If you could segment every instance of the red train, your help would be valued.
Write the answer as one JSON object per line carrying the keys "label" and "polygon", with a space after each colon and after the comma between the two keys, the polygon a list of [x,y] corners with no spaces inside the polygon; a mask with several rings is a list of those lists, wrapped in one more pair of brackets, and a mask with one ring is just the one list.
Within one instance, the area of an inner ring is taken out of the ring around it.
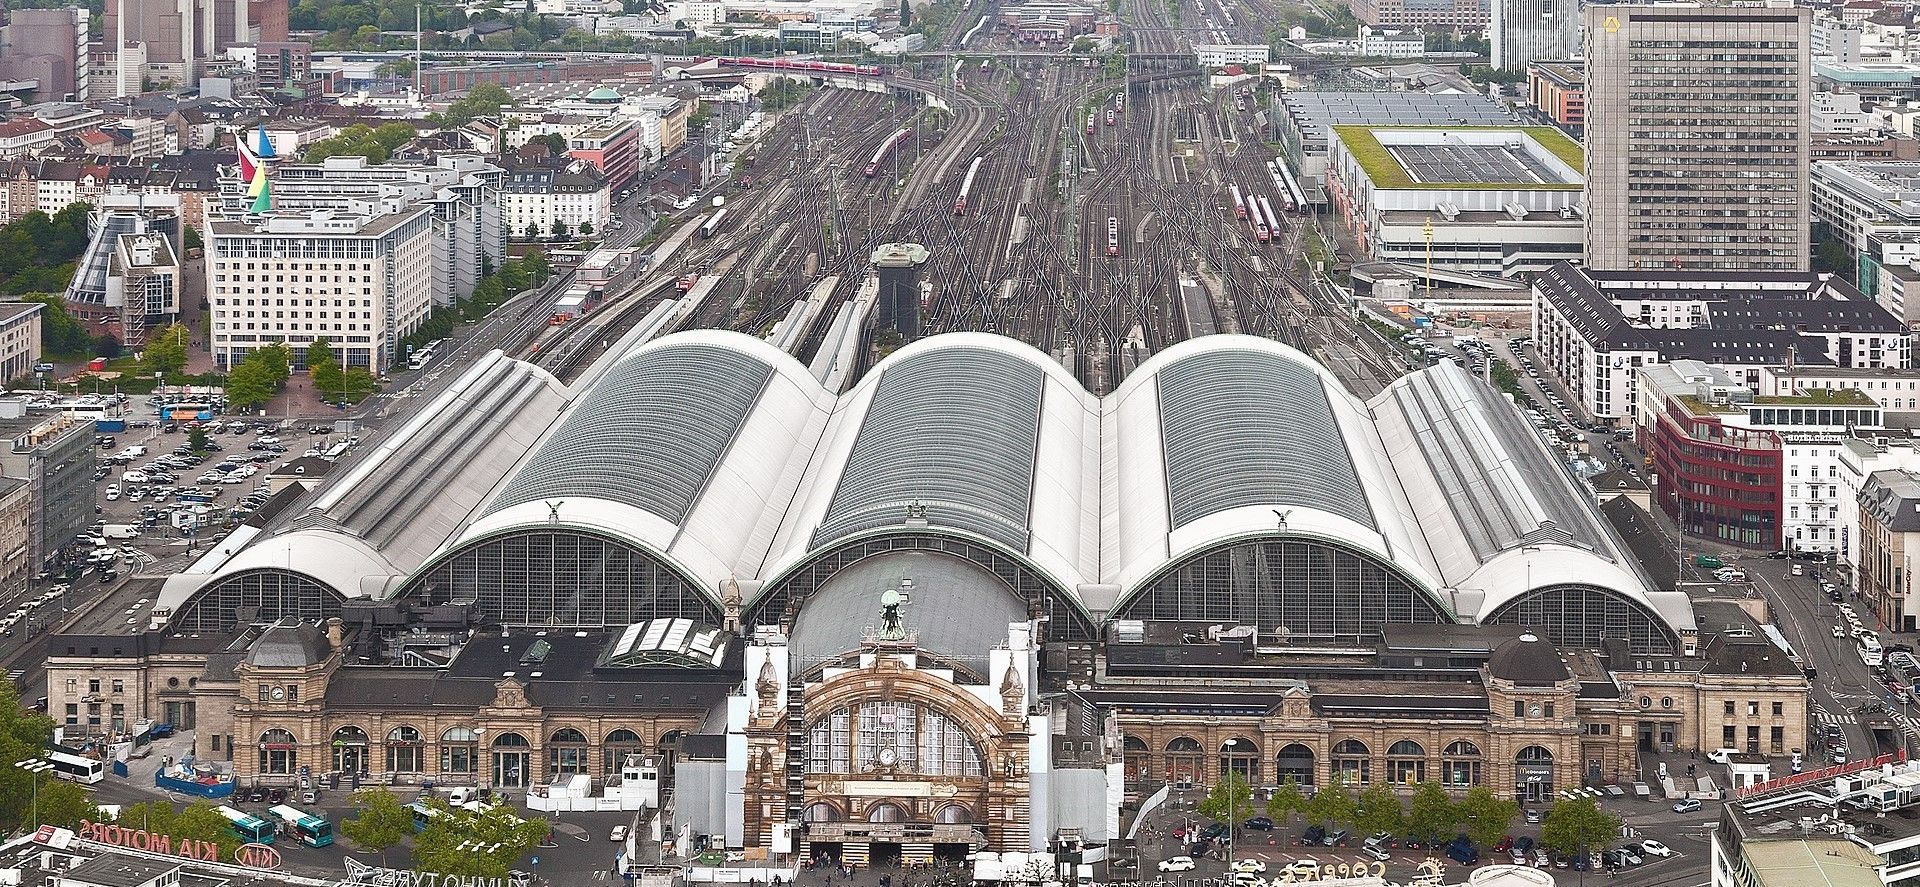
{"label": "red train", "polygon": [[806,59],[784,58],[723,57],[716,60],[723,66],[806,73],[869,76],[884,76],[890,73],[889,69],[880,66],[847,64]]}

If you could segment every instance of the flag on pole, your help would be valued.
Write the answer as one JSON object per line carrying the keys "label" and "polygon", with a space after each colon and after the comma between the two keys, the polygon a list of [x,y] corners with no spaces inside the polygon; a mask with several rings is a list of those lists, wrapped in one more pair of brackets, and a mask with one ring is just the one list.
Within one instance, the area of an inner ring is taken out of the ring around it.
{"label": "flag on pole", "polygon": [[259,191],[250,208],[250,212],[254,214],[264,214],[272,210],[270,188],[263,173],[260,178],[260,186]]}

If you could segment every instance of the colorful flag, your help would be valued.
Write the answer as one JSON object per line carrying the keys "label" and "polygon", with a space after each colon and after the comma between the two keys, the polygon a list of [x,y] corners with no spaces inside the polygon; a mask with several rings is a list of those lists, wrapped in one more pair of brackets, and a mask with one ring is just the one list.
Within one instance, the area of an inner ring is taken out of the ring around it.
{"label": "colorful flag", "polygon": [[264,122],[260,122],[258,129],[257,149],[253,152],[258,159],[274,159],[277,155],[264,127]]}
{"label": "colorful flag", "polygon": [[267,173],[265,165],[255,165],[254,171],[245,195],[251,198],[256,198],[267,190]]}
{"label": "colorful flag", "polygon": [[254,214],[264,214],[272,210],[270,188],[263,174],[260,178],[260,189],[250,208],[250,212]]}
{"label": "colorful flag", "polygon": [[242,181],[251,182],[259,165],[248,152],[244,144],[244,139],[237,139],[236,143],[240,176]]}

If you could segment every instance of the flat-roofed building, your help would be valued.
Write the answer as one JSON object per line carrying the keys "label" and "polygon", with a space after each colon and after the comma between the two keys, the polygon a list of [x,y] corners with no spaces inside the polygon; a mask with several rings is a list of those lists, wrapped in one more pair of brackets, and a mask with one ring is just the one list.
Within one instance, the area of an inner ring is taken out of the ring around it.
{"label": "flat-roofed building", "polygon": [[217,366],[228,370],[256,348],[282,343],[292,348],[296,362],[302,360],[308,344],[326,338],[343,365],[382,374],[392,365],[399,340],[413,331],[432,308],[433,222],[430,208],[417,204],[393,205],[376,214],[352,215],[323,211],[210,221],[205,239],[213,357]]}
{"label": "flat-roofed building", "polygon": [[1496,276],[1545,271],[1557,263],[1581,260],[1583,226],[1577,212],[1581,197],[1581,146],[1553,127],[1445,127],[1335,126],[1327,184],[1330,199],[1363,251],[1372,259]]}

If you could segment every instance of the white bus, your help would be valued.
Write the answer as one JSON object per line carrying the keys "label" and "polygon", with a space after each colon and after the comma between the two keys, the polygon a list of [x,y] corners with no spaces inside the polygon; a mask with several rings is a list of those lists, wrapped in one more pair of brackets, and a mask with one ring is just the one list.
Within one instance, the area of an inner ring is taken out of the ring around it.
{"label": "white bus", "polygon": [[103,781],[104,768],[100,761],[89,758],[54,751],[46,753],[45,759],[53,765],[53,773],[59,778],[86,784],[94,784]]}
{"label": "white bus", "polygon": [[1883,647],[1873,634],[1862,634],[1859,639],[1859,650],[1862,661],[1870,667],[1879,667],[1883,661]]}

